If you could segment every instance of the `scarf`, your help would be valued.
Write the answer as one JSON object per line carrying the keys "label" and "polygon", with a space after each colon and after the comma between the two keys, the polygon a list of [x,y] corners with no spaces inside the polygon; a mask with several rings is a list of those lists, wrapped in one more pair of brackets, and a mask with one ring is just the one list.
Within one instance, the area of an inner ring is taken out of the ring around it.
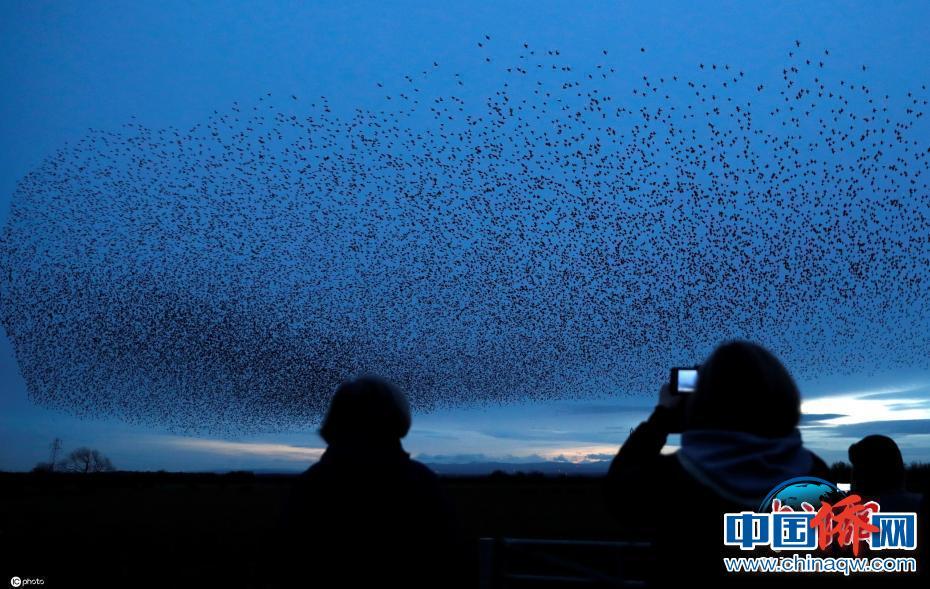
{"label": "scarf", "polygon": [[814,464],[813,454],[803,448],[800,433],[797,429],[787,436],[775,438],[758,436],[747,432],[715,430],[696,430],[683,432],[681,449],[677,452],[678,460],[687,473],[725,499],[754,507],[777,485],[788,479],[809,474]]}

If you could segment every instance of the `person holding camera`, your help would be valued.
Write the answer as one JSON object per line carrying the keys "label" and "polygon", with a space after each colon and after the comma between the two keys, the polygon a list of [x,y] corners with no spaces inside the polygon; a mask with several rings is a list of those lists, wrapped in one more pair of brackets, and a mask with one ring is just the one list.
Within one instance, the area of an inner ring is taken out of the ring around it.
{"label": "person holding camera", "polygon": [[[829,477],[826,463],[803,446],[798,426],[800,418],[800,392],[783,364],[763,346],[743,341],[732,341],[719,346],[701,367],[692,370],[674,369],[669,383],[660,387],[659,402],[650,417],[633,431],[613,460],[606,479],[607,502],[625,527],[647,535],[654,541],[658,560],[653,581],[660,586],[684,579],[722,576],[722,514],[756,509],[769,492],[785,480],[801,476]],[[675,453],[663,453],[669,433],[681,432],[681,446]]]}

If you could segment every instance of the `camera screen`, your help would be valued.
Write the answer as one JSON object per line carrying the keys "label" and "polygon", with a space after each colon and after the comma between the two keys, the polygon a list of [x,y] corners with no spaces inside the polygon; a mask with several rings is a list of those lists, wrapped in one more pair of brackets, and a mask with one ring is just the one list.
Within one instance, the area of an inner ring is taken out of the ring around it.
{"label": "camera screen", "polygon": [[677,391],[680,393],[692,393],[696,390],[698,374],[698,371],[694,369],[683,369],[678,371]]}

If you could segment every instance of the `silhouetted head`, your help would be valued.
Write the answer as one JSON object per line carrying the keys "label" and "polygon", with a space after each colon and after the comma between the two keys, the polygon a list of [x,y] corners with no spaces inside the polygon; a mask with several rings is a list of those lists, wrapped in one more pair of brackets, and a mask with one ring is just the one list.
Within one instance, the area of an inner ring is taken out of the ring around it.
{"label": "silhouetted head", "polygon": [[743,341],[732,341],[719,346],[700,368],[697,388],[686,408],[686,428],[741,431],[767,437],[780,437],[792,433],[800,420],[800,393],[790,374],[773,354],[759,345]]}
{"label": "silhouetted head", "polygon": [[329,444],[339,443],[368,444],[376,445],[391,442],[396,442],[407,434],[411,425],[411,416],[408,402],[404,394],[392,384],[381,378],[370,376],[366,376],[342,383],[336,390],[319,432],[322,438]]}
{"label": "silhouetted head", "polygon": [[852,477],[853,488],[857,491],[869,494],[879,494],[883,492],[903,490],[905,480],[905,469],[902,455],[899,448],[892,438],[882,435],[869,435],[849,447],[848,456],[853,468]]}

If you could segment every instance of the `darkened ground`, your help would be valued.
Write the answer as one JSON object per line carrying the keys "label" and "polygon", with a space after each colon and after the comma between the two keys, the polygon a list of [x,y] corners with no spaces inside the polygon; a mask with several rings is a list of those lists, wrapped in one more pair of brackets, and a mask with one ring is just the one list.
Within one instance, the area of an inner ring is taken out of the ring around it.
{"label": "darkened ground", "polygon": [[[45,577],[47,587],[101,586],[198,586],[267,587],[273,578],[272,552],[280,516],[294,479],[285,475],[150,473],[118,472],[92,475],[0,473],[0,571],[3,587],[11,577]],[[477,583],[479,537],[507,537],[578,539],[629,539],[639,536],[634,530],[622,530],[607,513],[602,494],[601,479],[592,477],[546,477],[530,475],[493,476],[485,477],[443,477],[443,483],[455,507],[469,551],[470,574]],[[920,492],[930,488],[930,466],[910,469],[909,487]],[[836,480],[848,480],[848,474],[837,468]]]}

